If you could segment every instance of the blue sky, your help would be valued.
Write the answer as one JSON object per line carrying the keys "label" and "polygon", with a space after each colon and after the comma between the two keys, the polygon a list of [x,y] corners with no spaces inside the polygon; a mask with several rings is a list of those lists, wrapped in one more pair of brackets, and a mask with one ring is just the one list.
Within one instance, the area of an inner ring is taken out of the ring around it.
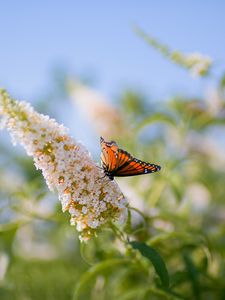
{"label": "blue sky", "polygon": [[130,1],[126,0],[122,1],[86,1],[50,1],[27,1],[23,0],[17,1],[1,1],[0,35],[1,39],[0,54],[0,85],[10,90],[15,95],[23,99],[31,100],[43,91],[48,85],[52,68],[57,65],[64,64],[75,74],[89,75],[95,78],[95,86],[106,94],[113,97],[124,87],[132,87],[140,89],[159,98],[164,98],[173,93],[201,94],[207,85],[214,84],[206,80],[194,79],[185,71],[171,64],[152,49],[132,31],[132,24],[137,24],[150,34],[173,48],[186,52],[192,52],[199,51],[210,56],[215,60],[218,74],[225,68],[225,17],[225,2],[201,0],[197,1]]}

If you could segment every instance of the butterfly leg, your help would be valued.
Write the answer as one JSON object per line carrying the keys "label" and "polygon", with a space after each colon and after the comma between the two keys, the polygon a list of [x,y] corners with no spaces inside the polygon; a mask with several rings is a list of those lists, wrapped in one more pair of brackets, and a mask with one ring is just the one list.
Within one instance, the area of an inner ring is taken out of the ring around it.
{"label": "butterfly leg", "polygon": [[103,170],[105,170],[100,166],[96,165],[97,168]]}
{"label": "butterfly leg", "polygon": [[95,183],[99,181],[100,180],[104,179],[107,175],[106,174],[102,177],[99,177],[95,182]]}
{"label": "butterfly leg", "polygon": [[[105,186],[111,182],[111,181],[112,180],[108,179],[104,186]],[[104,178],[104,177],[103,176],[103,178]]]}

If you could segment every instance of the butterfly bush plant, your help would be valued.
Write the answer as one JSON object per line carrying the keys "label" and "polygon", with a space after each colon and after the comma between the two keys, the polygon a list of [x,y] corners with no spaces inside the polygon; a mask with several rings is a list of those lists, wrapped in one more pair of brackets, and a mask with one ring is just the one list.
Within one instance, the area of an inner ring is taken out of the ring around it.
{"label": "butterfly bush plant", "polygon": [[208,75],[210,71],[212,64],[212,60],[210,57],[197,52],[186,54],[176,50],[171,50],[168,46],[163,44],[156,39],[152,37],[147,34],[141,29],[138,27],[134,27],[134,31],[150,45],[155,49],[161,53],[162,55],[170,60],[174,63],[190,71],[191,75],[194,77],[203,77]]}
{"label": "butterfly bush plant", "polygon": [[95,234],[96,230],[104,224],[110,221],[123,220],[126,215],[126,202],[124,196],[115,182],[110,182],[107,184],[101,180],[101,173],[97,165],[95,164],[90,155],[83,145],[74,142],[70,136],[66,128],[47,116],[37,113],[27,102],[19,102],[11,99],[5,91],[1,89],[0,94],[0,110],[2,126],[7,128],[11,135],[13,143],[19,142],[25,149],[28,155],[33,157],[36,168],[41,170],[48,186],[51,191],[56,190],[62,205],[62,211],[68,211],[71,215],[71,224],[76,225],[77,229],[80,233],[80,238],[86,240]]}

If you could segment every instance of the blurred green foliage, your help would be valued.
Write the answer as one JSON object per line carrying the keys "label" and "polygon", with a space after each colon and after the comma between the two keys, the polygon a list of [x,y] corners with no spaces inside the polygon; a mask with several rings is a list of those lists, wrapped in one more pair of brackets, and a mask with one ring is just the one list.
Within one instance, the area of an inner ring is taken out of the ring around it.
{"label": "blurred green foliage", "polygon": [[[163,168],[158,174],[119,179],[118,183],[128,196],[130,207],[127,222],[123,227],[115,225],[112,230],[105,228],[98,236],[87,243],[80,245],[75,228],[69,225],[68,216],[62,213],[57,197],[49,192],[40,173],[36,171],[30,158],[25,157],[23,152],[15,150],[2,138],[0,148],[0,196],[0,300],[41,299],[45,300],[90,299],[126,300],[139,299],[225,299],[225,207],[224,203],[225,195],[225,155],[224,149],[225,117],[224,76],[213,93],[202,99],[189,99],[185,97],[172,97],[168,102],[155,103],[136,91],[124,91],[117,103],[130,134],[126,137],[118,136],[117,141],[120,146],[143,160],[160,164]],[[59,95],[65,97],[65,74],[57,74],[55,87],[57,92],[52,91],[36,105],[46,113],[55,115],[54,106],[62,107],[66,103],[58,102]],[[51,105],[46,101],[51,98]]]}

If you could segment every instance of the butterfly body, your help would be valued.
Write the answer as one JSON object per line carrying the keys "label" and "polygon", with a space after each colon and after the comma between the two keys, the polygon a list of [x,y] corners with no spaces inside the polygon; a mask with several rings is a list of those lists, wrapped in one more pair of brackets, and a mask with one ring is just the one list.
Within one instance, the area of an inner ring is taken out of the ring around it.
{"label": "butterfly body", "polygon": [[100,140],[102,153],[101,154],[101,163],[105,174],[111,181],[116,177],[134,176],[139,175],[157,172],[162,168],[157,165],[148,163],[135,158],[130,154],[126,151],[119,148],[115,141],[107,142],[101,137]]}

